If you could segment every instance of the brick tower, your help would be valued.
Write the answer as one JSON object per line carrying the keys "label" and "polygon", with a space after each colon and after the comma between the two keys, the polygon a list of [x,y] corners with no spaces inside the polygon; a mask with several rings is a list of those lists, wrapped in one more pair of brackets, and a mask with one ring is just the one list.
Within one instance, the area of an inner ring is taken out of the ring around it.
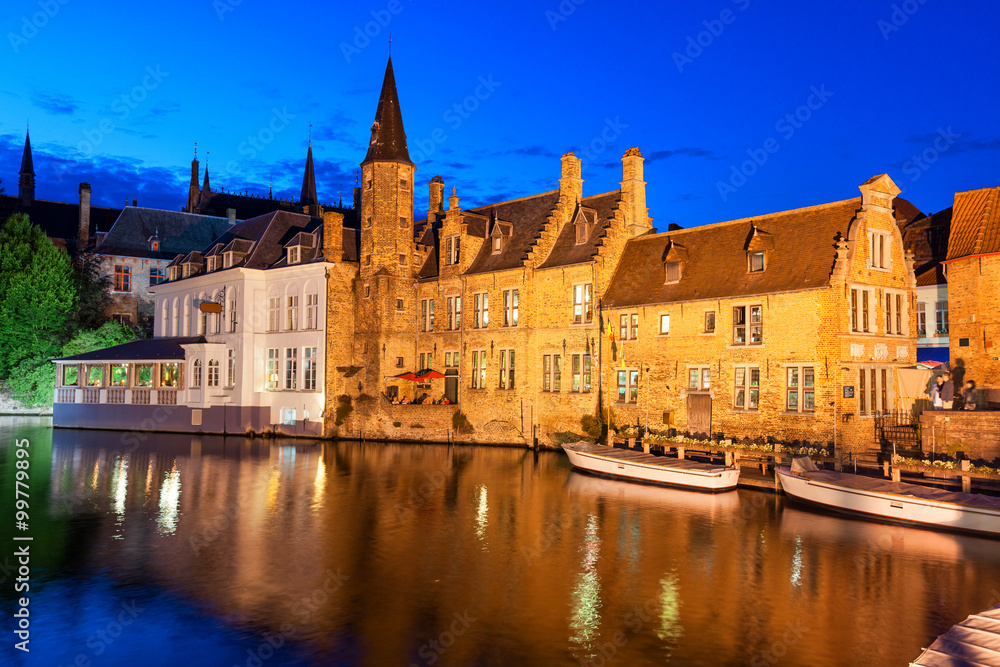
{"label": "brick tower", "polygon": [[409,157],[401,112],[390,58],[387,65],[373,125],[367,155],[361,164],[360,243],[360,278],[358,285],[356,320],[357,341],[363,343],[365,374],[365,393],[374,394],[381,390],[385,376],[402,372],[398,359],[404,359],[404,364],[414,364],[412,333],[415,311],[413,284],[416,270],[413,219],[415,166]]}

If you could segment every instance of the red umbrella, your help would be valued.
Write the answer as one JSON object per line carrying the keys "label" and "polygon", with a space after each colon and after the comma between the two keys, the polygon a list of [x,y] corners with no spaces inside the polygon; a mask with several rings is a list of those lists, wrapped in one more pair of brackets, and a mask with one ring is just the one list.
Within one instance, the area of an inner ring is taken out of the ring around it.
{"label": "red umbrella", "polygon": [[391,377],[395,379],[402,379],[412,381],[416,381],[419,379],[414,373],[410,372],[405,372]]}
{"label": "red umbrella", "polygon": [[446,376],[439,372],[432,369],[422,369],[416,373],[416,377],[418,380],[439,379],[443,378]]}

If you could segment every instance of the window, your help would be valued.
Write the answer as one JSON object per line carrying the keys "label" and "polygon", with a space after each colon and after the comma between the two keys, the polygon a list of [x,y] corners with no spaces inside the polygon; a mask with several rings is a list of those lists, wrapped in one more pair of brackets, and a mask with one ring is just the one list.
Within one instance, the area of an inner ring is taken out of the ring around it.
{"label": "window", "polygon": [[195,359],[193,363],[192,382],[191,386],[196,388],[201,387],[202,381],[202,363],[200,359]]}
{"label": "window", "polygon": [[230,268],[233,264],[233,252],[224,252],[223,255],[223,268]]}
{"label": "window", "polygon": [[577,223],[575,230],[575,241],[577,245],[585,243],[587,241],[589,234],[589,225],[585,223]]}
{"label": "window", "polygon": [[370,228],[372,224],[372,218],[371,216],[367,216],[365,220],[365,226],[366,228]]}
{"label": "window", "polygon": [[285,390],[293,390],[297,389],[297,348],[286,348],[285,362]]}
{"label": "window", "polygon": [[161,267],[151,267],[149,271],[149,283],[151,287],[159,284],[165,282],[165,270]]}
{"label": "window", "polygon": [[268,331],[277,331],[279,328],[279,318],[280,298],[276,296],[269,297],[268,316]]}
{"label": "window", "polygon": [[400,311],[404,310],[404,300],[400,298],[397,298],[396,303],[396,311]]}
{"label": "window", "polygon": [[237,328],[237,318],[236,299],[230,300],[229,317],[229,330],[231,333],[236,332]]}
{"label": "window", "polygon": [[459,367],[459,352],[445,352],[445,358],[444,365],[447,367]]}
{"label": "window", "polygon": [[936,334],[946,334],[949,332],[948,307],[948,301],[936,301]]}
{"label": "window", "polygon": [[150,250],[155,252],[159,250],[159,241],[157,240],[151,240],[150,243]]}
{"label": "window", "polygon": [[297,420],[296,419],[296,409],[292,408],[285,408],[281,410],[281,424],[286,425],[295,425]]}
{"label": "window", "polygon": [[748,272],[763,272],[765,268],[765,251],[753,251],[747,253],[748,261]]}
{"label": "window", "polygon": [[[763,340],[762,305],[753,305],[751,306],[739,306],[733,308],[733,345],[743,345],[747,344],[756,345],[762,344]],[[747,318],[749,310],[749,339],[747,335]]]}
{"label": "window", "polygon": [[561,392],[561,355],[543,355],[543,391]]}
{"label": "window", "polygon": [[660,316],[659,333],[662,335],[668,334],[670,329],[670,314],[661,314]]}
{"label": "window", "polygon": [[405,178],[400,178],[399,181],[399,186],[401,190],[408,190],[409,188],[409,184],[407,179]]}
{"label": "window", "polygon": [[499,350],[500,358],[499,389],[515,389],[515,352],[513,349],[507,350]]}
{"label": "window", "polygon": [[274,390],[278,389],[279,383],[279,350],[276,348],[269,348],[267,351],[266,368],[266,389],[270,390]]}
{"label": "window", "polygon": [[714,311],[706,311],[704,314],[704,333],[715,333],[715,329],[716,319]]}
{"label": "window", "polygon": [[75,386],[78,384],[79,366],[77,365],[64,365],[63,367],[62,386]]}
{"label": "window", "polygon": [[429,352],[427,353],[419,353],[419,363],[418,370],[428,369],[433,368],[433,354]]}
{"label": "window", "polygon": [[307,391],[316,391],[317,362],[317,347],[305,347],[303,351],[304,363],[303,389]]}
{"label": "window", "polygon": [[619,340],[628,340],[628,314],[621,314],[619,320],[620,320],[619,329]]}
{"label": "window", "polygon": [[[620,340],[636,340],[638,336],[638,331],[639,317],[637,312],[630,314],[624,314],[620,316]],[[667,316],[668,320],[667,324],[669,330],[669,316]],[[662,326],[662,315],[661,317],[661,328]]]}
{"label": "window", "polygon": [[786,410],[790,412],[814,412],[815,398],[814,370],[812,366],[788,366],[786,370]]}
{"label": "window", "polygon": [[711,372],[709,367],[688,367],[688,389],[695,391],[708,391],[711,387]]}
{"label": "window", "polygon": [[874,318],[871,311],[874,300],[872,291],[867,289],[857,288],[851,288],[851,330],[854,332],[872,332],[877,330],[874,324]]}
{"label": "window", "polygon": [[473,328],[486,328],[488,325],[489,316],[488,312],[489,308],[489,293],[480,293],[473,295],[474,302]]}
{"label": "window", "polygon": [[905,320],[903,311],[904,307],[903,294],[899,293],[886,291],[883,296],[885,308],[885,330],[887,334],[904,335],[903,325]]}
{"label": "window", "polygon": [[916,306],[917,332],[917,336],[926,336],[926,304],[923,302],[918,302]]}
{"label": "window", "polygon": [[574,354],[571,361],[572,379],[572,392],[590,393],[591,389],[591,356],[588,354]]}
{"label": "window", "polygon": [[519,292],[517,289],[503,290],[503,309],[504,307],[503,324],[504,327],[517,327],[519,316]]}
{"label": "window", "polygon": [[370,178],[366,180],[366,189],[371,190],[373,187],[373,180],[374,179]]}
{"label": "window", "polygon": [[211,359],[208,363],[208,387],[218,387],[220,380],[220,362],[216,359]]}
{"label": "window", "polygon": [[404,216],[399,216],[399,225],[401,229],[403,229],[407,228],[408,224],[407,218]]}
{"label": "window", "polygon": [[486,388],[486,350],[478,350],[472,352],[472,370],[471,387],[474,389],[482,389]]}
{"label": "window", "polygon": [[214,256],[206,258],[206,272],[210,272],[214,271],[216,267],[215,262],[216,258]]}
{"label": "window", "polygon": [[370,286],[367,284],[365,284],[364,289],[364,294],[366,298],[370,296]]}
{"label": "window", "polygon": [[298,245],[287,249],[287,264],[296,264],[299,262],[299,258],[300,254]]}
{"label": "window", "polygon": [[665,273],[665,283],[677,283],[681,279],[682,271],[681,261],[669,261],[664,263]]}
{"label": "window", "polygon": [[591,323],[593,319],[592,300],[592,285],[588,283],[573,286],[573,324]]}
{"label": "window", "polygon": [[630,317],[630,340],[637,340],[638,336],[639,324],[639,317],[638,313],[633,313]]}
{"label": "window", "polygon": [[460,254],[459,250],[460,238],[458,235],[455,235],[446,237],[445,242],[445,263],[451,265],[459,263]]}
{"label": "window", "polygon": [[400,265],[406,265],[407,263],[407,259],[405,254],[399,254],[398,259],[399,266]]}
{"label": "window", "polygon": [[758,410],[759,402],[760,372],[757,366],[735,366],[734,395],[734,408],[742,410]]}
{"label": "window", "polygon": [[421,301],[421,331],[427,332],[434,330],[434,300],[432,299]]}
{"label": "window", "polygon": [[448,323],[448,330],[456,330],[461,328],[461,297],[455,296],[457,297],[447,297]]}
{"label": "window", "polygon": [[296,330],[298,321],[298,295],[292,295],[287,297],[287,307],[286,330]]}
{"label": "window", "polygon": [[638,396],[638,369],[625,369],[617,371],[617,395],[619,403],[636,403]]}
{"label": "window", "polygon": [[892,383],[893,374],[890,368],[885,366],[861,366],[858,372],[858,410],[860,415],[871,415],[878,412],[886,412],[893,408],[894,402],[894,395]]}
{"label": "window", "polygon": [[231,387],[235,385],[236,364],[235,349],[228,349],[227,380],[226,386]]}
{"label": "window", "polygon": [[116,264],[114,267],[114,291],[121,292],[131,292],[131,267],[123,264]]}
{"label": "window", "polygon": [[310,329],[310,330],[318,328],[318,293],[306,294],[307,299],[306,304],[306,329]]}
{"label": "window", "polygon": [[199,323],[200,321],[199,327],[200,325],[199,333],[203,335],[208,333],[208,313],[203,311],[198,310],[200,314]]}
{"label": "window", "polygon": [[396,358],[396,367],[401,369],[404,365],[404,357],[400,357],[402,356]]}
{"label": "window", "polygon": [[493,238],[492,249],[492,254],[499,254],[502,250],[502,245],[503,245],[501,236],[496,236]]}
{"label": "window", "polygon": [[887,233],[876,231],[870,231],[868,235],[869,240],[870,262],[869,267],[884,270],[891,270],[891,243],[889,235]]}
{"label": "window", "polygon": [[179,363],[160,363],[160,387],[177,387],[179,380]]}

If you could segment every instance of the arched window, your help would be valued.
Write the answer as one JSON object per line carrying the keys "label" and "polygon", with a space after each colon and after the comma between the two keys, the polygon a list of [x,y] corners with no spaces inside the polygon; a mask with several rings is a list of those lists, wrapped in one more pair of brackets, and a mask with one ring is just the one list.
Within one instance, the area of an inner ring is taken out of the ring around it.
{"label": "arched window", "polygon": [[183,309],[183,317],[182,336],[191,336],[191,300],[189,295],[185,295]]}
{"label": "arched window", "polygon": [[220,372],[220,362],[216,359],[211,359],[208,363],[208,387],[215,387],[219,386]]}
{"label": "arched window", "polygon": [[161,313],[160,334],[163,338],[169,335],[169,313],[167,300],[165,298],[161,304]]}
{"label": "arched window", "polygon": [[202,364],[200,359],[196,359],[193,363],[192,383],[191,387],[201,387],[202,383]]}
{"label": "arched window", "polygon": [[179,318],[179,303],[177,297],[173,298],[170,335],[175,337],[179,335],[178,329],[180,325]]}

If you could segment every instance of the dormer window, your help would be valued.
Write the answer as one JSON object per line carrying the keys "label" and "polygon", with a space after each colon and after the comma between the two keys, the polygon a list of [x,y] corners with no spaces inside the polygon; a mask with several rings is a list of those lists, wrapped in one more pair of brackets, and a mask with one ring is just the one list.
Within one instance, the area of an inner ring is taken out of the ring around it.
{"label": "dormer window", "polygon": [[581,244],[585,243],[588,239],[589,235],[589,226],[585,223],[576,223],[576,244]]}
{"label": "dormer window", "polygon": [[676,283],[680,281],[682,273],[682,262],[678,261],[668,261],[664,263],[665,271],[665,284]]}
{"label": "dormer window", "polygon": [[299,262],[300,254],[300,250],[299,246],[294,246],[287,249],[287,264],[296,264]]}
{"label": "dormer window", "polygon": [[228,268],[232,267],[233,263],[233,252],[227,252],[223,254],[223,268]]}
{"label": "dormer window", "polygon": [[207,258],[207,272],[211,272],[216,270],[217,266],[217,259],[215,256]]}
{"label": "dormer window", "polygon": [[151,239],[153,240],[150,240],[150,250],[154,252],[159,251],[159,240],[155,239]]}
{"label": "dormer window", "polygon": [[501,236],[495,236],[493,239],[493,243],[492,254],[498,254],[502,251],[503,245],[503,240]]}
{"label": "dormer window", "polygon": [[766,256],[765,251],[751,251],[747,253],[748,261],[748,271],[752,273],[764,271],[766,266]]}

